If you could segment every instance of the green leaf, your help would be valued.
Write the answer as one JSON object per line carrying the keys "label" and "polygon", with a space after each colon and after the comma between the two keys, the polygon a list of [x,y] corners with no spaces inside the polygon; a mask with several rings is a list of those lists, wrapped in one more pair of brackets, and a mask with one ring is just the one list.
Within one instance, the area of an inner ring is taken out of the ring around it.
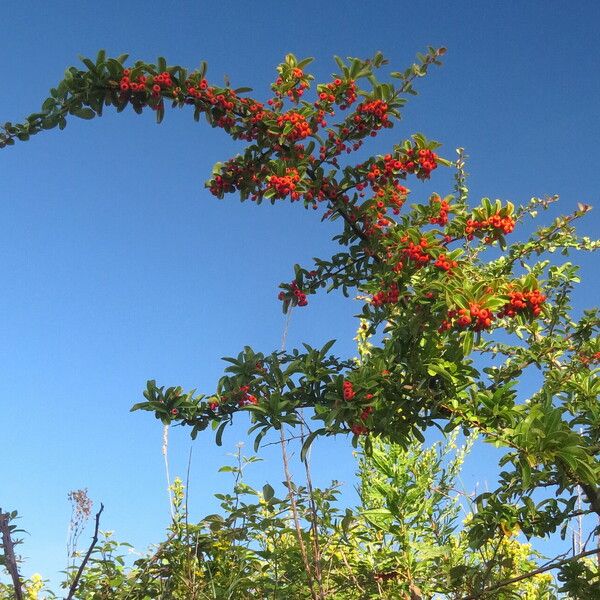
{"label": "green leaf", "polygon": [[473,347],[474,337],[473,332],[465,332],[463,338],[462,347],[463,353],[465,357],[470,355],[472,351]]}
{"label": "green leaf", "polygon": [[467,310],[469,307],[468,300],[463,295],[459,294],[453,294],[451,297],[455,304],[460,308]]}
{"label": "green leaf", "polygon": [[77,109],[73,110],[71,114],[80,118],[84,119],[89,120],[95,117],[96,113],[90,108],[84,107]]}
{"label": "green leaf", "polygon": [[[259,432],[255,438],[254,443],[254,451],[256,452],[259,450],[260,444],[262,440],[267,433],[269,429],[270,428],[266,427]],[[260,426],[260,423],[256,425]]]}
{"label": "green leaf", "polygon": [[334,339],[329,341],[322,347],[321,352],[321,356],[325,357],[328,352],[335,343],[337,341]]}
{"label": "green leaf", "polygon": [[314,59],[313,57],[308,57],[298,62],[297,67],[301,69],[303,69],[315,60]]}
{"label": "green leaf", "polygon": [[88,69],[91,73],[96,74],[97,74],[96,67],[96,66],[93,61],[87,58],[80,56],[79,57],[81,61]]}
{"label": "green leaf", "polygon": [[265,501],[269,502],[274,496],[274,490],[272,486],[266,483],[263,487],[263,496],[265,500]]}
{"label": "green leaf", "polygon": [[334,59],[338,66],[342,71],[343,72],[345,67],[345,63],[344,62],[340,57],[336,56],[334,56]]}
{"label": "green leaf", "polygon": [[215,438],[215,442],[217,446],[221,446],[222,444],[222,438],[224,430],[227,425],[227,421],[223,421],[219,426],[217,430]]}
{"label": "green leaf", "polygon": [[362,512],[362,516],[371,524],[378,529],[385,530],[389,527],[393,519],[393,515],[389,509],[385,508],[378,508],[374,509],[370,509]]}
{"label": "green leaf", "polygon": [[311,445],[316,437],[326,431],[324,429],[320,429],[312,432],[307,436],[303,444],[301,449],[301,453],[300,457],[303,462],[306,460],[306,456],[309,450]]}

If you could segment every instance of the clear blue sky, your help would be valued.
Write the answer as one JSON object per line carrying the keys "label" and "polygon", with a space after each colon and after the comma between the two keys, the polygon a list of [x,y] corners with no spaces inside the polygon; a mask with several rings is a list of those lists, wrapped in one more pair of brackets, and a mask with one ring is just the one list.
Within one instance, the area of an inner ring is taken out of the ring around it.
{"label": "clear blue sky", "polygon": [[[155,126],[151,115],[107,113],[91,123],[73,119],[65,131],[52,130],[0,153],[2,204],[0,327],[0,399],[2,435],[1,508],[19,510],[29,534],[21,551],[29,558],[24,574],[39,571],[52,579],[64,565],[69,490],[88,486],[91,498],[106,505],[102,526],[142,548],[160,539],[168,515],[161,451],[161,427],[148,413],[128,413],[150,377],[164,384],[211,390],[223,367],[218,357],[235,353],[247,344],[267,352],[279,346],[283,321],[276,295],[278,282],[291,280],[292,265],[329,252],[328,230],[299,206],[240,205],[234,196],[218,202],[202,187],[214,162],[230,157],[238,148],[221,132],[193,122],[190,112],[168,113],[162,126]],[[164,54],[170,62],[194,67],[201,59],[209,62],[209,79],[219,83],[226,74],[235,86],[250,85],[265,99],[277,64],[287,52],[316,57],[315,72],[326,77],[334,70],[331,55],[366,57],[381,49],[395,69],[410,64],[416,52],[431,44],[449,47],[444,66],[419,83],[421,94],[406,107],[404,124],[376,141],[374,151],[385,152],[385,145],[418,131],[442,142],[449,157],[457,145],[467,148],[472,194],[526,202],[532,195],[561,194],[561,212],[572,211],[579,200],[598,206],[581,227],[589,235],[597,234],[599,218],[600,63],[597,40],[599,2],[401,2],[182,1],[169,3],[5,0],[2,6],[0,120],[18,120],[36,109],[78,54],[94,55],[99,48],[148,60]],[[320,296],[293,316],[287,345],[339,338],[338,352],[351,354],[356,303],[333,296]],[[226,475],[215,473],[246,432],[242,423],[226,433],[223,448],[216,448],[209,433],[194,442],[190,503],[195,517],[215,509],[211,494],[230,485]],[[318,443],[313,455],[318,484],[337,478],[352,486],[353,464],[348,440]],[[577,294],[578,307],[597,302],[600,281],[590,257],[581,257],[586,284]],[[186,430],[171,434],[172,473],[184,475],[190,443]],[[254,470],[257,481],[281,482],[281,470],[275,454],[264,452],[267,461]],[[467,488],[480,481],[492,453],[484,453],[465,480]],[[444,177],[430,185],[446,193]]]}

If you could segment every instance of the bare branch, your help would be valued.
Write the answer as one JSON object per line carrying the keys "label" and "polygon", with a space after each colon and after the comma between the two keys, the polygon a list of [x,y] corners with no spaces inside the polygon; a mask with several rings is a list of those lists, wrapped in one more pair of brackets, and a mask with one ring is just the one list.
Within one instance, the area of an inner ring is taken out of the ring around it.
{"label": "bare branch", "polygon": [[283,427],[280,430],[282,456],[284,471],[292,513],[293,520],[300,551],[306,574],[307,574],[308,582],[313,600],[319,599],[314,588],[313,574],[311,568],[303,539],[292,480],[291,474],[289,468],[289,462],[286,448],[287,444]]}
{"label": "bare branch", "polygon": [[18,565],[14,551],[14,543],[11,537],[11,532],[9,524],[10,517],[10,513],[2,513],[0,508],[0,533],[2,537],[2,543],[5,559],[5,565],[12,579],[14,590],[16,600],[22,600],[23,597],[20,576],[18,570]]}
{"label": "bare branch", "polygon": [[544,572],[558,568],[565,564],[576,561],[587,556],[600,552],[600,548],[596,548],[581,553],[575,556],[555,562],[524,574],[505,580],[484,589],[478,593],[463,597],[461,600],[477,600],[487,594],[512,584],[535,576]]}
{"label": "bare branch", "polygon": [[[318,528],[318,517],[315,500],[310,469],[310,448],[303,460],[306,475],[307,489],[309,496],[309,502],[311,518],[311,526],[313,538],[314,570],[318,586],[319,598],[324,599],[324,595],[322,577],[321,552]],[[302,443],[304,446],[304,426],[302,421],[300,425],[302,438]],[[304,421],[303,415],[300,420]]]}
{"label": "bare branch", "polygon": [[80,565],[74,580],[69,588],[69,592],[65,600],[72,600],[77,589],[80,579],[98,539],[100,516],[104,509],[104,506],[101,502],[99,511],[95,514],[95,526],[93,538],[91,543],[81,564]]}

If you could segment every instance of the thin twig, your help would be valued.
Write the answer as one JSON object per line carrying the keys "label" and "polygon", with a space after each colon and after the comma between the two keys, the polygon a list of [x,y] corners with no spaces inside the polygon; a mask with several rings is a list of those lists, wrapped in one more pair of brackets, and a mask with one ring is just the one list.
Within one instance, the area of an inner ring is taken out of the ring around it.
{"label": "thin twig", "polygon": [[339,551],[341,555],[343,561],[348,570],[349,576],[353,583],[360,592],[365,593],[365,589],[361,586],[358,580],[354,574],[353,569],[349,563],[345,554],[342,548],[340,548]]}
{"label": "thin twig", "polygon": [[495,560],[498,553],[503,542],[503,538],[500,538],[495,548],[493,549],[491,558],[488,561],[483,554],[483,548],[480,548],[480,552],[482,555],[482,557],[487,564],[483,575],[481,579],[482,585],[485,586],[487,581],[490,576],[495,565]]}
{"label": "thin twig", "polygon": [[[287,442],[283,425],[280,430],[280,441],[284,471],[292,513],[293,520],[300,550],[305,570],[308,580],[311,596],[315,600],[322,598],[322,590],[320,585],[319,587],[321,592],[318,596],[314,588],[313,575],[302,536],[302,530],[300,524],[295,495],[293,488],[292,479],[290,471],[287,450]],[[281,352],[285,352],[286,348],[287,338],[292,310],[290,309],[286,316],[281,344]]]}
{"label": "thin twig", "polygon": [[537,569],[519,576],[504,580],[494,585],[484,589],[478,593],[463,597],[461,600],[476,600],[480,598],[484,595],[512,584],[535,576],[544,572],[558,568],[565,564],[576,561],[587,556],[600,552],[600,548],[596,548],[581,553],[575,556],[568,558],[559,561]]}
{"label": "thin twig", "polygon": [[20,577],[18,569],[18,565],[14,551],[14,543],[11,537],[11,532],[9,524],[10,517],[10,513],[3,513],[0,508],[0,532],[2,536],[2,544],[5,560],[5,566],[12,578],[15,596],[15,600],[22,600],[22,590]]}
{"label": "thin twig", "polygon": [[65,600],[70,600],[73,598],[78,586],[79,582],[87,563],[98,540],[99,525],[101,513],[104,511],[104,506],[101,502],[99,511],[95,514],[95,526],[93,538],[84,558],[80,565],[74,580],[69,588],[69,592]]}
{"label": "thin twig", "polygon": [[[184,504],[185,510],[185,532],[186,548],[189,553],[189,520],[188,515],[189,485],[193,446],[190,445],[186,475]],[[191,571],[192,589],[195,589],[196,568],[192,568]],[[194,549],[194,562],[197,562],[198,533],[196,533],[196,541]],[[188,567],[190,566],[190,562],[188,562]],[[189,572],[187,576],[190,576]]]}
{"label": "thin twig", "polygon": [[[321,553],[317,521],[318,519],[310,469],[310,447],[303,460],[306,475],[307,489],[309,497],[309,502],[311,517],[311,523],[314,560],[314,567],[315,577],[317,581],[319,592],[319,598],[325,599],[323,588],[322,574]],[[300,425],[302,444],[304,446],[304,433],[303,416],[301,416],[301,421]]]}
{"label": "thin twig", "polygon": [[281,352],[285,352],[286,348],[288,329],[289,331],[289,325],[292,313],[293,307],[290,307],[286,315],[282,336],[281,343]]}
{"label": "thin twig", "polygon": [[[261,443],[261,448],[262,448],[275,445],[278,445],[282,442],[279,440],[277,441],[270,442],[262,444]],[[304,436],[298,435],[290,435],[289,437],[285,438],[286,443],[287,442],[298,439],[300,439]]]}
{"label": "thin twig", "polygon": [[307,576],[311,594],[312,600],[319,600],[314,588],[313,576],[302,536],[302,532],[299,519],[296,501],[289,466],[284,429],[282,427],[280,431],[281,437],[281,441],[282,457],[286,482],[288,489],[288,496],[290,500],[294,525],[305,570]]}
{"label": "thin twig", "polygon": [[167,484],[167,488],[169,500],[169,508],[172,521],[175,517],[173,505],[172,488],[171,490],[170,474],[168,458],[168,439],[169,425],[165,424],[163,428],[162,447],[162,452],[164,459],[165,469]]}
{"label": "thin twig", "polygon": [[187,468],[186,476],[185,489],[185,518],[186,536],[190,535],[189,534],[188,509],[189,488],[190,474],[191,467],[193,446],[190,445]]}

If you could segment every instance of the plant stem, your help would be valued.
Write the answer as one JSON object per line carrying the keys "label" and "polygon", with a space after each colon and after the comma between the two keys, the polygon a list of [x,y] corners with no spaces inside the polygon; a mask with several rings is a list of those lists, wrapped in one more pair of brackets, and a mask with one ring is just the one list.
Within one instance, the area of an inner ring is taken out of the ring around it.
{"label": "plant stem", "polygon": [[77,589],[81,577],[93,550],[98,540],[98,536],[100,516],[104,509],[104,505],[101,502],[100,508],[95,517],[95,526],[93,538],[91,543],[81,564],[80,565],[74,580],[69,588],[69,592],[65,600],[72,600]]}
{"label": "plant stem", "polygon": [[18,565],[14,551],[14,543],[11,537],[11,532],[9,524],[10,517],[10,513],[3,513],[0,508],[0,533],[2,537],[2,544],[5,561],[5,566],[9,573],[13,582],[14,591],[16,600],[22,600],[23,597],[20,577],[18,569]]}
{"label": "plant stem", "polygon": [[537,575],[560,567],[565,564],[576,561],[587,556],[600,552],[600,548],[596,548],[581,553],[575,556],[558,561],[516,577],[510,578],[484,589],[478,593],[463,597],[461,600],[477,600],[484,595],[492,592],[517,582],[533,577]]}

